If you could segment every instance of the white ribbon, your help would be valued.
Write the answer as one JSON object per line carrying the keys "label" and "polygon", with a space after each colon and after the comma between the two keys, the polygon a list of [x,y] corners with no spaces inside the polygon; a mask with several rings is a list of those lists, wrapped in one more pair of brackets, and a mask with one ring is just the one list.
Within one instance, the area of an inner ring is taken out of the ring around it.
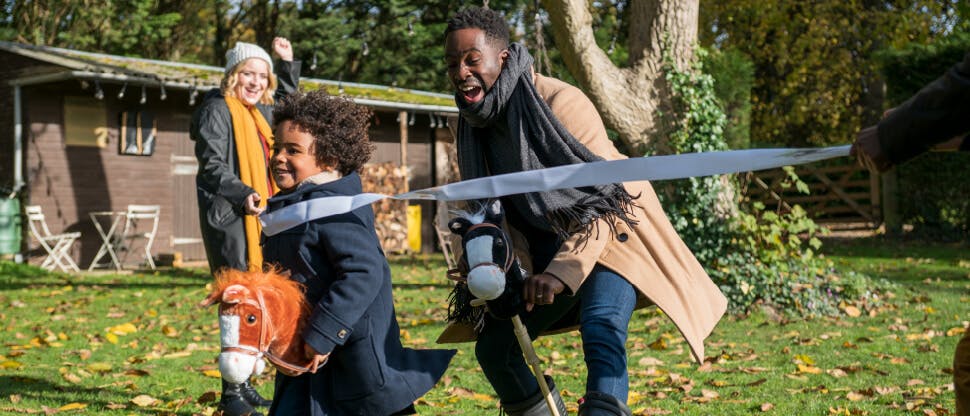
{"label": "white ribbon", "polygon": [[386,198],[402,200],[430,200],[449,201],[493,198],[515,194],[625,182],[648,180],[665,180],[753,171],[814,162],[849,155],[850,145],[822,148],[792,149],[754,149],[643,157],[568,165],[485,177],[394,195],[364,193],[352,196],[337,196],[313,199],[288,206],[279,210],[261,215],[260,219],[265,234],[271,236],[300,224],[320,218],[345,213]]}

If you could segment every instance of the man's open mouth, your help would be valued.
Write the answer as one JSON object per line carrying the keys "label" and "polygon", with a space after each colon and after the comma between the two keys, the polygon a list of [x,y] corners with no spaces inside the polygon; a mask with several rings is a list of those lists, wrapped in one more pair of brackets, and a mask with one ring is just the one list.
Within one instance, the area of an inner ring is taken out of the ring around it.
{"label": "man's open mouth", "polygon": [[476,103],[480,101],[484,98],[484,90],[482,87],[475,85],[464,85],[459,87],[460,94],[466,103]]}

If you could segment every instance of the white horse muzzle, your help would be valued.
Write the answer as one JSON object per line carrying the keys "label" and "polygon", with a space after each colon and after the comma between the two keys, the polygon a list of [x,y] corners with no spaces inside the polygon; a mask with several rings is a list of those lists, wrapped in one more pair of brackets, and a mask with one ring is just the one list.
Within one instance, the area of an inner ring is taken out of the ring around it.
{"label": "white horse muzzle", "polygon": [[469,290],[476,298],[486,300],[494,300],[504,293],[506,280],[505,273],[498,265],[492,264],[480,264],[471,269],[468,274],[467,282]]}

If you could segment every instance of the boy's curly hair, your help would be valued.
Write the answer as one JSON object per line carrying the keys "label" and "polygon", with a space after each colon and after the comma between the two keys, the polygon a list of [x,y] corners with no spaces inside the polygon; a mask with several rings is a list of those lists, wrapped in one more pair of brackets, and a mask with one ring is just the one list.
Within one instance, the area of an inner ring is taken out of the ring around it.
{"label": "boy's curly hair", "polygon": [[369,122],[372,112],[368,108],[355,104],[349,99],[331,96],[322,89],[306,93],[302,91],[293,93],[283,99],[275,108],[273,112],[274,129],[288,120],[313,137],[313,152],[318,165],[331,164],[343,175],[358,171],[369,159],[375,147],[369,140],[368,132]]}
{"label": "boy's curly hair", "polygon": [[497,44],[502,50],[508,46],[510,38],[508,24],[501,14],[491,9],[474,6],[461,10],[449,19],[444,35],[446,36],[452,32],[463,29],[474,28],[483,30],[487,38],[498,43]]}

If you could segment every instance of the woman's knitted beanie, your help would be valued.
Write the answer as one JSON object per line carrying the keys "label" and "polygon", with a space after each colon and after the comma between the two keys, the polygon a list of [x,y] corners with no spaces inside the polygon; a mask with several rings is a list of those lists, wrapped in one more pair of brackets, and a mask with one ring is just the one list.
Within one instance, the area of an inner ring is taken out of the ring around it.
{"label": "woman's knitted beanie", "polygon": [[267,62],[269,66],[269,72],[273,74],[273,64],[270,55],[263,49],[257,45],[243,42],[237,42],[233,48],[227,51],[226,56],[227,63],[224,71],[228,74],[235,66],[249,58],[258,58]]}

